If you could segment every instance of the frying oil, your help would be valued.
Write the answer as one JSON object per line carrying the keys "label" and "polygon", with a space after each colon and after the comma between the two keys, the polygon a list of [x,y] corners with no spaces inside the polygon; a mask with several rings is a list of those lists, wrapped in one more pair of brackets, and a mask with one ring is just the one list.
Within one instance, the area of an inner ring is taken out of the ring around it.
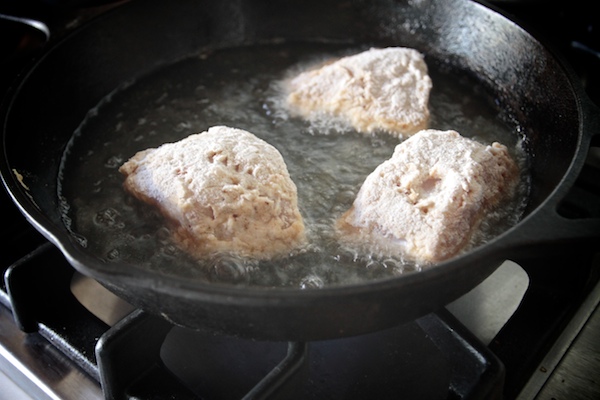
{"label": "frying oil", "polygon": [[[338,244],[333,227],[335,220],[350,207],[364,179],[381,163],[391,157],[395,146],[402,140],[382,132],[371,135],[360,134],[337,122],[326,121],[306,122],[288,115],[283,104],[280,82],[313,63],[366,50],[339,45],[310,43],[298,44],[280,43],[223,50],[200,54],[178,62],[132,82],[128,82],[107,96],[88,114],[69,142],[62,161],[59,178],[59,195],[66,225],[85,249],[106,262],[126,262],[164,274],[227,284],[310,289],[380,279],[418,270],[423,267],[396,258],[357,253]],[[308,231],[309,243],[286,258],[268,262],[243,259],[231,255],[217,254],[202,260],[194,260],[176,247],[161,216],[152,208],[127,195],[122,187],[123,178],[118,171],[119,166],[138,151],[177,141],[193,133],[202,132],[215,125],[224,125],[249,131],[276,147],[286,161],[290,174],[298,189],[299,205]],[[516,127],[486,93],[473,81],[432,62],[428,67],[434,86],[430,97],[431,129],[452,129],[487,144],[497,140],[507,146],[524,170],[525,158]],[[486,219],[470,246],[480,245],[518,222],[525,204],[527,189],[527,176],[524,172],[518,195]]]}

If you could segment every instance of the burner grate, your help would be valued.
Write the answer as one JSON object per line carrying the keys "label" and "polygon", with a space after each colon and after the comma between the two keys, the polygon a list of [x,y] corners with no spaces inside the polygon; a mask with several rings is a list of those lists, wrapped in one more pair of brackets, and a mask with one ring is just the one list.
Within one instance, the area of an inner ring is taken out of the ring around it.
{"label": "burner grate", "polygon": [[[136,310],[103,336],[97,348],[98,358],[104,377],[120,376],[117,380],[103,381],[103,388],[116,398],[147,398],[149,387],[156,394],[176,393],[178,398],[318,399],[331,398],[361,399],[376,395],[378,399],[396,398],[401,393],[405,399],[501,399],[504,370],[498,359],[447,312],[429,315],[414,322],[384,331],[356,337],[306,343],[263,342],[223,336],[171,326],[161,319]],[[143,326],[144,342],[140,342],[139,326]]]}

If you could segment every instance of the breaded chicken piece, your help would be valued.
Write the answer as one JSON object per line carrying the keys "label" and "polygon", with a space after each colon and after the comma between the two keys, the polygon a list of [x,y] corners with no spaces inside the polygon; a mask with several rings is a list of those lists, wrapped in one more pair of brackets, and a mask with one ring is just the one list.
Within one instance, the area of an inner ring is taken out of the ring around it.
{"label": "breaded chicken piece", "polygon": [[406,259],[422,263],[440,262],[453,256],[465,247],[484,215],[501,201],[513,195],[519,179],[518,167],[509,154],[505,146],[495,142],[491,145],[485,145],[464,137],[453,131],[423,130],[404,141],[396,147],[392,157],[378,166],[365,180],[352,206],[337,222],[337,228],[342,242],[376,253],[390,255],[400,255]]}
{"label": "breaded chicken piece", "polygon": [[169,220],[175,242],[183,249],[194,256],[201,257],[214,252],[225,252],[258,259],[267,259],[288,254],[305,242],[305,228],[297,203],[297,189],[290,177],[285,162],[277,149],[247,131],[217,125],[202,133],[192,135],[178,142],[138,152],[118,170],[125,176],[124,188],[135,197],[158,208],[163,215]]}
{"label": "breaded chicken piece", "polygon": [[354,55],[342,58],[318,68],[301,73],[284,84],[287,97],[287,105],[292,115],[297,115],[309,120],[316,120],[329,116],[340,118],[359,132],[370,133],[381,130],[396,136],[410,135],[427,127],[429,116],[428,102],[432,84],[423,55],[414,49],[393,47],[381,49],[373,49]]}

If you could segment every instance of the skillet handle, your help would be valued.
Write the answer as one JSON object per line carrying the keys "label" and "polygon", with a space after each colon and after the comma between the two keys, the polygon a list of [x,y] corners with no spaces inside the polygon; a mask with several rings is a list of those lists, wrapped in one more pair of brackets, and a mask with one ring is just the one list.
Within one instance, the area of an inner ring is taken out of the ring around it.
{"label": "skillet handle", "polygon": [[524,259],[536,258],[541,255],[548,256],[554,254],[560,254],[583,250],[597,250],[592,246],[600,244],[600,217],[570,219],[560,215],[555,209],[540,212],[511,235],[510,243],[506,246],[510,248],[507,258],[518,262]]}
{"label": "skillet handle", "polygon": [[549,197],[542,207],[524,220],[512,235],[507,235],[507,246],[513,260],[540,255],[558,254],[579,249],[598,251],[594,246],[600,245],[600,148],[592,146],[600,146],[600,109],[586,96],[582,95],[583,125],[584,129],[582,137],[581,149],[589,149],[588,153],[582,150],[574,162],[571,171],[555,193]]}

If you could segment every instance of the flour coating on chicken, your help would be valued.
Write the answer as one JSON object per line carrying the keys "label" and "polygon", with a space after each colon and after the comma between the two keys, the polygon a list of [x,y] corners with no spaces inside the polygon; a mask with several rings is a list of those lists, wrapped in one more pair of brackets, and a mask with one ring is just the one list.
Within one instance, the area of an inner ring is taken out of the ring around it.
{"label": "flour coating on chicken", "polygon": [[461,136],[454,131],[423,130],[404,141],[396,147],[392,157],[378,166],[365,180],[352,206],[337,222],[337,228],[342,242],[380,254],[397,255],[421,263],[440,262],[457,254],[465,247],[484,215],[504,199],[510,198],[514,194],[518,181],[518,168],[504,145],[495,142],[489,146]]}
{"label": "flour coating on chicken", "polygon": [[338,118],[360,132],[369,133],[384,131],[396,136],[410,135],[427,127],[429,116],[428,102],[432,84],[423,55],[414,49],[397,47],[373,49],[354,55],[342,58],[315,69],[306,71],[285,82],[286,100],[290,113],[314,121],[329,117]]}
{"label": "flour coating on chicken", "polygon": [[194,256],[200,257],[217,252],[224,252],[261,259],[287,255],[305,242],[305,228],[297,203],[297,189],[290,177],[285,162],[277,149],[249,132],[218,125],[205,132],[192,135],[178,142],[165,144],[157,148],[140,151],[120,167],[120,172],[125,175],[124,188],[135,197],[158,208],[171,225],[175,242],[183,249]]}

